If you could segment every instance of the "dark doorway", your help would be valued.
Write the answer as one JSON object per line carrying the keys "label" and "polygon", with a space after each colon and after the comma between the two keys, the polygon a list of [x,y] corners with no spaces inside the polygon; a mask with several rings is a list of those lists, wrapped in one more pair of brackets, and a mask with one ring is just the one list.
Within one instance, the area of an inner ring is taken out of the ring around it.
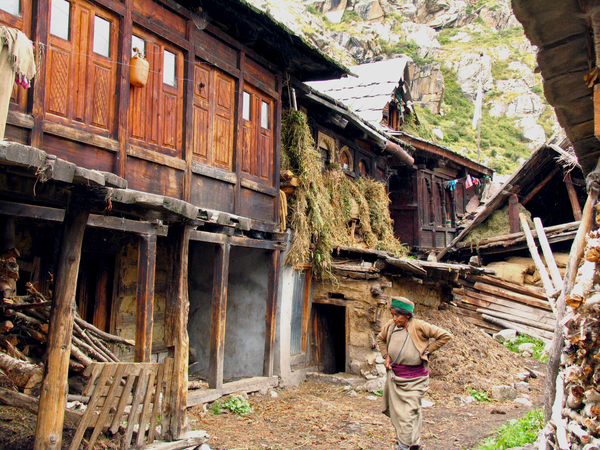
{"label": "dark doorway", "polygon": [[115,264],[115,259],[114,255],[110,255],[94,253],[82,253],[78,277],[76,298],[77,308],[80,317],[92,324],[101,330],[109,332],[114,332],[110,328],[111,321],[113,288]]}
{"label": "dark doorway", "polygon": [[329,374],[345,372],[346,368],[346,307],[328,304],[313,303],[312,308],[312,339],[314,364],[318,366],[320,371]]}

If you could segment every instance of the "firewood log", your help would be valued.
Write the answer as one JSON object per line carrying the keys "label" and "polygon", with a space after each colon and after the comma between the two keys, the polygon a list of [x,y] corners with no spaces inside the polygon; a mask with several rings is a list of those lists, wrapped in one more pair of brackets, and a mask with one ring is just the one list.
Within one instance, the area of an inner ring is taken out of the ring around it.
{"label": "firewood log", "polygon": [[588,428],[592,433],[596,433],[599,425],[598,421],[593,420],[589,418],[584,417],[575,411],[570,409],[565,408],[561,411],[563,416],[568,417],[577,422],[584,427]]}
{"label": "firewood log", "polygon": [[0,367],[19,389],[24,390],[29,390],[40,387],[43,378],[43,370],[39,366],[23,361],[14,358],[0,351]]}
{"label": "firewood log", "polygon": [[126,344],[131,346],[135,346],[135,341],[110,334],[103,331],[92,325],[76,315],[75,317],[75,321],[80,327],[85,328],[89,330],[101,338],[111,342],[121,343]]}
{"label": "firewood log", "polygon": [[568,424],[567,429],[570,433],[574,434],[578,438],[581,443],[586,444],[590,442],[591,437],[588,432],[583,429],[578,423],[574,421],[570,421]]}
{"label": "firewood log", "polygon": [[10,331],[14,328],[14,324],[9,320],[3,320],[5,321],[0,321],[0,333],[2,334],[6,333]]}
{"label": "firewood log", "polygon": [[97,348],[111,361],[115,362],[119,362],[119,360],[104,344],[100,339],[96,337],[92,334],[90,334],[89,337],[93,343],[94,343],[96,348]]}
{"label": "firewood log", "polygon": [[71,356],[84,365],[86,368],[93,362],[91,358],[90,358],[81,351],[77,346],[72,343],[71,346]]}
{"label": "firewood log", "polygon": [[74,335],[72,337],[73,344],[76,344],[80,348],[85,349],[89,355],[98,361],[103,362],[109,362],[109,360],[95,349],[95,348],[89,345]]}

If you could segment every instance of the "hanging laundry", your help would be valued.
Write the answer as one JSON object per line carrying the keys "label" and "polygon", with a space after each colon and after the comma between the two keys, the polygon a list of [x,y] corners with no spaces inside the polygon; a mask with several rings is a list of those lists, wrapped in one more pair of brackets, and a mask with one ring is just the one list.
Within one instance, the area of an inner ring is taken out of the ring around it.
{"label": "hanging laundry", "polygon": [[23,32],[12,27],[0,26],[0,140],[4,140],[4,136],[11,95],[15,81],[23,87],[29,87],[31,79],[35,76],[36,70],[33,47],[32,43]]}
{"label": "hanging laundry", "polygon": [[465,188],[471,188],[473,186],[473,182],[470,175],[468,174],[467,173],[465,184]]}
{"label": "hanging laundry", "polygon": [[445,185],[445,188],[451,191],[455,189],[456,189],[456,180],[449,180],[451,181],[447,181]]}

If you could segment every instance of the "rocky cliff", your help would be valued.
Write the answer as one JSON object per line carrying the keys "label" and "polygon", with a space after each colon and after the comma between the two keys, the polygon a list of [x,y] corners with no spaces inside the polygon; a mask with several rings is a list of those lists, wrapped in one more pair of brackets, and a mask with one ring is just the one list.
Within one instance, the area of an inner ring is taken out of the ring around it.
{"label": "rocky cliff", "polygon": [[545,142],[551,135],[560,131],[553,112],[544,99],[540,75],[535,73],[535,49],[530,45],[512,11],[508,0],[250,0],[254,5],[266,11],[329,55],[349,66],[391,58],[399,54],[408,54],[415,61],[411,68],[413,97],[422,110],[418,116],[422,125],[410,130],[472,157],[477,157],[474,130],[468,130],[478,83],[481,79],[484,96],[484,113],[481,144],[482,161],[504,173],[514,170],[529,152]]}

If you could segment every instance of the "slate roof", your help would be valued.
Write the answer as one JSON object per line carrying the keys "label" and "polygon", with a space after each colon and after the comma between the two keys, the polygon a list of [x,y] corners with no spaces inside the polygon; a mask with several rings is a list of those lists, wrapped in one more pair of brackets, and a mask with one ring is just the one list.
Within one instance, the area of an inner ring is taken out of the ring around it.
{"label": "slate roof", "polygon": [[337,80],[332,80],[306,83],[311,87],[341,102],[360,117],[380,130],[390,131],[380,125],[383,109],[393,97],[393,93],[403,79],[410,85],[410,81],[407,64],[413,60],[408,55],[393,59],[350,67],[350,71],[357,77],[350,76]]}

